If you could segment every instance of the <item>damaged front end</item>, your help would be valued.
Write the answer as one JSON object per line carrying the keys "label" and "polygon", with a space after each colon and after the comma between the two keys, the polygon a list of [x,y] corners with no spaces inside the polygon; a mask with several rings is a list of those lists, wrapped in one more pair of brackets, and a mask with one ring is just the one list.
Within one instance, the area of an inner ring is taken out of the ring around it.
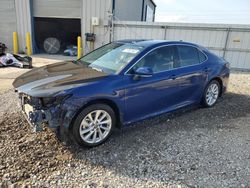
{"label": "damaged front end", "polygon": [[23,93],[19,93],[19,97],[21,102],[22,111],[24,115],[29,123],[34,133],[35,132],[42,131],[42,125],[43,123],[47,123],[49,127],[55,129],[60,126],[60,120],[62,120],[64,115],[63,114],[61,107],[62,106],[62,102],[68,98],[69,96],[46,97],[44,98],[32,97]]}
{"label": "damaged front end", "polygon": [[87,66],[84,66],[80,63],[68,61],[70,62],[60,62],[33,69],[16,78],[13,84],[16,92],[18,92],[21,103],[22,109],[26,118],[34,131],[36,132],[42,130],[42,123],[48,123],[49,128],[57,128],[59,127],[67,131],[69,129],[73,119],[78,111],[86,101],[82,93],[78,93],[82,88],[83,86],[87,86],[107,77],[106,73],[97,71]]}

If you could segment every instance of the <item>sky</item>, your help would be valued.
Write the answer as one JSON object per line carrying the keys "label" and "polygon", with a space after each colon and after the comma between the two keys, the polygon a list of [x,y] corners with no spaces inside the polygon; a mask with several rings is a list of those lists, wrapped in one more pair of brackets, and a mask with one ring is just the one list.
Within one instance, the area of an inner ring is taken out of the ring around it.
{"label": "sky", "polygon": [[213,23],[234,24],[250,24],[250,0],[206,0],[208,1],[200,0],[154,0],[157,6],[156,9],[155,22],[175,22],[208,23]]}

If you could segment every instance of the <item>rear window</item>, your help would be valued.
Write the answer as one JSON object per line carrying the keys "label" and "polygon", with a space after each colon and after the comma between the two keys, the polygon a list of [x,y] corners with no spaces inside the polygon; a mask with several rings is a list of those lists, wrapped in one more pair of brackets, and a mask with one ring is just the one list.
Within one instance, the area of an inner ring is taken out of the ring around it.
{"label": "rear window", "polygon": [[179,55],[179,59],[180,67],[182,67],[198,64],[200,63],[200,57],[199,52],[195,47],[187,46],[177,46],[177,48]]}
{"label": "rear window", "polygon": [[204,62],[205,60],[206,62],[207,57],[200,51],[198,49],[200,63]]}

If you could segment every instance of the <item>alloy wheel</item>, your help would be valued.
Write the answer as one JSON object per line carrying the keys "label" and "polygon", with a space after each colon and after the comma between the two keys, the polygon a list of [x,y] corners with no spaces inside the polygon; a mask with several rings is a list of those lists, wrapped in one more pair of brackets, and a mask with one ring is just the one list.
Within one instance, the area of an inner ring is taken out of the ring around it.
{"label": "alloy wheel", "polygon": [[79,131],[80,135],[84,142],[91,144],[95,144],[100,142],[104,140],[109,134],[111,130],[112,125],[112,121],[111,117],[108,112],[107,112],[104,110],[95,110],[91,112],[90,112],[85,116],[81,122],[79,129]]}
{"label": "alloy wheel", "polygon": [[219,86],[215,83],[211,83],[213,84],[210,84],[207,90],[206,95],[206,101],[209,106],[212,106],[217,101],[219,94]]}

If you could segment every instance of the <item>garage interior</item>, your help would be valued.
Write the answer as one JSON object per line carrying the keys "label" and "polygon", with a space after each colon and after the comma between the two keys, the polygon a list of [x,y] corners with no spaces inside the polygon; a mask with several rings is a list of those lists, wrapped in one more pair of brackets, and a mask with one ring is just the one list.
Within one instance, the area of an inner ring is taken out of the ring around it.
{"label": "garage interior", "polygon": [[82,35],[81,34],[81,19],[59,18],[53,18],[35,17],[34,20],[35,41],[37,50],[36,49],[37,53],[61,54],[65,51],[64,50],[70,47],[78,45],[77,44],[77,37]]}
{"label": "garage interior", "polygon": [[31,7],[33,7],[32,13],[33,37],[33,49],[35,53],[58,54],[63,54],[65,49],[76,49],[77,41],[77,37],[81,35],[81,14],[82,0],[70,0],[72,1],[64,0],[31,0]]}

